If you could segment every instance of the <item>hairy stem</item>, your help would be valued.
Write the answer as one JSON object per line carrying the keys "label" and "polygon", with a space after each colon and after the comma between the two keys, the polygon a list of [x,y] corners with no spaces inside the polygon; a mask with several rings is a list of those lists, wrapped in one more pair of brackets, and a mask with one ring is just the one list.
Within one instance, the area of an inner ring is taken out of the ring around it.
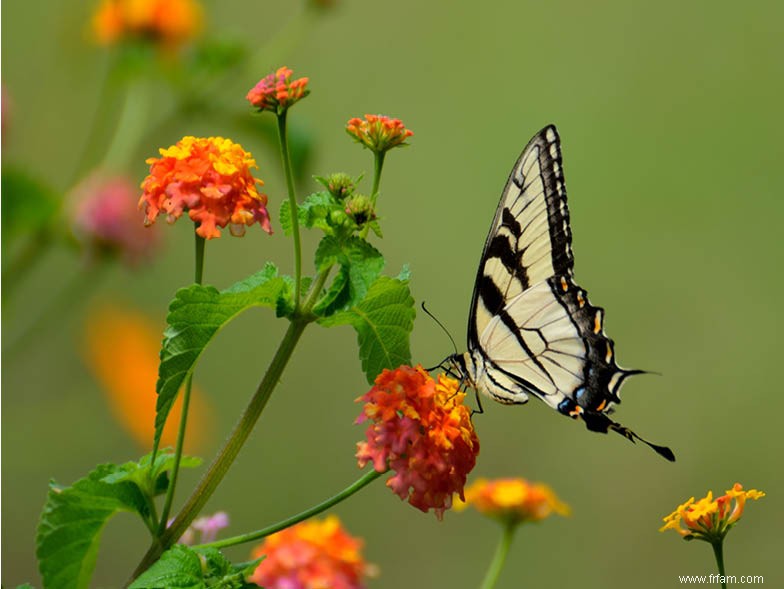
{"label": "hairy stem", "polygon": [[301,287],[301,245],[298,218],[298,206],[296,198],[291,160],[288,146],[286,126],[286,121],[287,111],[284,110],[277,118],[280,150],[286,179],[292,229],[294,244],[295,266],[295,315],[300,309]]}
{"label": "hairy stem", "polygon": [[152,545],[133,574],[131,581],[148,568],[181,536],[212,495],[233,463],[256,423],[280,378],[308,322],[300,319],[295,319],[290,324],[260,384],[223,447],[173,522]]}

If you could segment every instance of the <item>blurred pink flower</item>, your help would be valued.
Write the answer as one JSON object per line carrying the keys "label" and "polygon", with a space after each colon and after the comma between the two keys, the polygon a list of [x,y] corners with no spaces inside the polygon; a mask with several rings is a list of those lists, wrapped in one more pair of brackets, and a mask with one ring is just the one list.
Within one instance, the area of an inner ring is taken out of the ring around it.
{"label": "blurred pink flower", "polygon": [[[210,516],[206,516],[196,519],[185,531],[178,541],[178,543],[186,545],[204,544],[216,541],[218,531],[229,526],[229,518],[226,512],[220,511]],[[173,517],[168,522],[167,526],[170,526],[174,519]],[[197,540],[196,535],[197,531],[200,534]]]}
{"label": "blurred pink flower", "polygon": [[90,255],[120,255],[125,262],[133,265],[151,256],[159,240],[158,231],[142,226],[143,215],[137,208],[138,194],[135,184],[127,177],[120,175],[109,175],[97,172],[89,176],[73,189],[71,196],[72,206],[70,211],[71,225],[77,238],[84,246]]}

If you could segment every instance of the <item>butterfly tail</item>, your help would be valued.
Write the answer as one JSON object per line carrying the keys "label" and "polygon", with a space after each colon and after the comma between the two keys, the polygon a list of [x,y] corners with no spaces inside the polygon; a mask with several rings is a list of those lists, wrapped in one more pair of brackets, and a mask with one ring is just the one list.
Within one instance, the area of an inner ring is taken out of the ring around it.
{"label": "butterfly tail", "polygon": [[674,462],[675,458],[674,454],[670,448],[655,444],[643,438],[630,429],[610,419],[604,413],[584,411],[581,416],[585,422],[588,429],[592,431],[602,432],[606,433],[610,430],[614,431],[621,435],[633,443],[638,440],[647,445],[660,455],[670,462]]}

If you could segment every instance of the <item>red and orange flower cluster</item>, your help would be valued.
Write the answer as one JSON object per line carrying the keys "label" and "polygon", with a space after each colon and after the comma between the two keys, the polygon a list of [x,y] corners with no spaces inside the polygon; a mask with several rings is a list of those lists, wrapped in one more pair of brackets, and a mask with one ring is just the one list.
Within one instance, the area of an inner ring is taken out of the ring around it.
{"label": "red and orange flower cluster", "polygon": [[659,531],[672,529],[687,539],[699,539],[713,543],[721,542],[726,534],[743,514],[746,499],[756,500],[765,496],[765,493],[754,489],[745,491],[740,483],[735,483],[732,488],[726,491],[724,495],[714,499],[711,491],[703,498],[697,501],[692,497],[685,503],[681,505],[672,513],[662,520],[666,523]]}
{"label": "red and orange flower cluster", "polygon": [[378,376],[372,389],[357,400],[366,402],[357,422],[372,421],[366,432],[366,441],[358,443],[357,459],[361,468],[371,461],[376,472],[396,471],[386,483],[397,495],[422,511],[433,509],[439,518],[452,504],[453,495],[458,494],[462,498],[467,475],[474,467],[479,450],[479,441],[473,427],[468,408],[462,403],[466,394],[458,392],[458,382],[443,375],[436,381],[421,367],[402,366],[394,370],[385,370]]}
{"label": "red and orange flower cluster", "polygon": [[168,45],[178,45],[192,38],[200,29],[202,21],[202,8],[195,0],[103,0],[94,14],[92,21],[94,32],[98,41],[103,44],[111,44],[128,39],[148,39]]}
{"label": "red and orange flower cluster", "polygon": [[300,78],[292,81],[291,77],[294,71],[284,66],[279,68],[274,74],[270,74],[261,79],[246,95],[246,99],[261,112],[267,110],[277,114],[281,114],[292,105],[309,94],[309,90],[306,88],[308,81],[307,77]]}
{"label": "red and orange flower cluster", "polygon": [[404,141],[414,133],[405,127],[401,120],[382,115],[376,115],[366,114],[364,120],[359,118],[352,118],[347,122],[346,130],[355,140],[376,153],[382,153],[394,147],[407,145]]}
{"label": "red and orange flower cluster", "polygon": [[515,524],[532,521],[538,521],[544,519],[554,513],[565,516],[570,512],[568,505],[562,503],[550,488],[544,484],[532,483],[520,478],[503,478],[490,481],[483,479],[478,479],[465,490],[465,504],[456,504],[456,509],[472,506],[481,513],[504,522]]}
{"label": "red and orange flower cluster", "polygon": [[362,541],[349,535],[342,527],[337,517],[331,516],[322,521],[306,521],[272,535],[253,551],[253,558],[265,556],[249,580],[268,589],[362,589],[364,578],[375,573],[375,567],[365,562],[361,553]]}
{"label": "red and orange flower cluster", "polygon": [[171,147],[160,150],[161,158],[151,158],[145,161],[151,166],[150,173],[141,185],[144,192],[138,205],[145,210],[145,222],[152,225],[159,214],[165,214],[171,224],[187,210],[190,218],[199,224],[196,233],[206,239],[220,237],[221,233],[218,228],[229,224],[232,235],[242,236],[246,226],[258,222],[267,233],[271,233],[269,216],[266,208],[267,196],[258,192],[255,184],[264,184],[252,175],[250,169],[257,166],[254,159],[240,145],[221,137],[199,138],[187,136]]}

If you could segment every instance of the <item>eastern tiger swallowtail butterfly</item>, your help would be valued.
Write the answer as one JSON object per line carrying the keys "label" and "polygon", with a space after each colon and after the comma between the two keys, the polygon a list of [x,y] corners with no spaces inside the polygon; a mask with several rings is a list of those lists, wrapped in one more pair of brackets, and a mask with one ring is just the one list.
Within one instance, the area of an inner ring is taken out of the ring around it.
{"label": "eastern tiger swallowtail butterfly", "polygon": [[640,440],[671,462],[675,456],[669,448],[652,444],[608,417],[614,403],[620,403],[619,390],[629,376],[645,371],[623,369],[616,364],[613,343],[603,330],[604,309],[591,305],[586,292],[574,282],[570,227],[559,137],[555,126],[549,125],[532,138],[516,162],[506,183],[482,253],[469,314],[467,353],[451,355],[443,364],[478,391],[504,404],[526,403],[531,393],[562,414],[576,419],[581,417],[589,430],[606,433],[612,429],[631,441]]}

